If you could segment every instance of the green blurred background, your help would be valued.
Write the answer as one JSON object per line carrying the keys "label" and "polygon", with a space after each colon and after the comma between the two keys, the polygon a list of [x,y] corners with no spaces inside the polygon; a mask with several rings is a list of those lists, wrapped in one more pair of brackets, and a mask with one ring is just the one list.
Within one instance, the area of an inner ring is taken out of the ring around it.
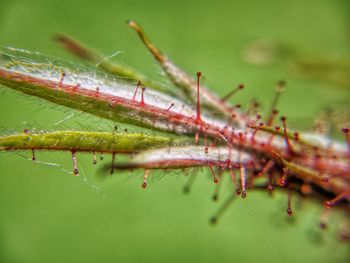
{"label": "green blurred background", "polygon": [[[96,179],[97,168],[91,165],[91,155],[78,154],[81,173],[79,177],[71,176],[71,159],[68,153],[37,153],[38,160],[57,164],[52,166],[33,162],[22,157],[31,157],[29,152],[18,154],[0,154],[0,262],[247,262],[350,262],[350,244],[337,241],[336,230],[341,221],[333,214],[333,225],[326,231],[319,230],[317,225],[321,208],[318,204],[294,198],[294,217],[289,220],[285,214],[287,196],[276,192],[272,199],[265,193],[249,192],[246,200],[236,199],[217,226],[211,226],[207,221],[220,205],[210,200],[214,187],[206,173],[200,173],[190,195],[184,195],[181,190],[187,179],[180,173],[154,174],[147,190],[141,190],[142,174],[136,172],[117,174],[105,180]],[[298,129],[311,127],[314,116],[325,107],[349,106],[350,97],[348,76],[350,33],[350,5],[348,0],[232,1],[141,1],[113,0],[109,1],[37,0],[0,0],[0,45],[38,51],[71,60],[76,60],[52,42],[53,33],[65,32],[107,55],[122,51],[115,59],[134,66],[157,79],[162,78],[158,67],[132,31],[126,27],[125,20],[132,18],[141,24],[154,42],[178,64],[193,74],[200,69],[204,74],[206,83],[222,95],[239,83],[244,82],[247,88],[235,98],[244,105],[253,97],[258,98],[266,107],[273,93],[275,82],[281,79],[287,80],[288,86],[280,102],[280,109]],[[60,107],[1,88],[0,121],[3,130],[42,129],[98,129],[99,119]],[[246,56],[255,52],[271,57],[254,66]],[[220,202],[229,194],[229,181],[227,177]],[[54,124],[71,115],[75,116],[64,122],[65,126]],[[268,48],[255,48],[262,41]],[[112,124],[106,121],[103,126],[110,130]]]}

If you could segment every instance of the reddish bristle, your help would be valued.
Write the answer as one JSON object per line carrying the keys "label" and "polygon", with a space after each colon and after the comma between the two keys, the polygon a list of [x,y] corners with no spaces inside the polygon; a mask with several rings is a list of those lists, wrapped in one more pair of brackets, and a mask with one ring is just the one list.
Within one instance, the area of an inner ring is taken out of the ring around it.
{"label": "reddish bristle", "polygon": [[144,190],[147,186],[147,180],[149,175],[149,171],[150,170],[146,169],[144,171],[144,177],[142,185],[142,187]]}
{"label": "reddish bristle", "polygon": [[350,129],[346,127],[347,128],[342,128],[342,132],[344,133],[348,148],[348,153],[350,157]]}
{"label": "reddish bristle", "polygon": [[169,111],[174,105],[174,103],[170,103],[172,104],[168,107],[167,111]]}
{"label": "reddish bristle", "polygon": [[261,176],[268,173],[272,168],[274,165],[274,161],[270,160],[269,161],[268,160],[259,174],[259,176]]}
{"label": "reddish bristle", "polygon": [[196,119],[197,123],[200,123],[201,121],[201,117],[200,100],[200,84],[201,72],[197,72],[197,114]]}
{"label": "reddish bristle", "polygon": [[199,141],[199,134],[197,131],[195,134],[195,144],[197,145]]}
{"label": "reddish bristle", "polygon": [[197,176],[196,176],[197,174],[195,173],[193,174],[191,174],[187,177],[189,177],[183,189],[183,191],[186,195],[187,194],[191,191],[191,188]]}
{"label": "reddish bristle", "polygon": [[63,81],[66,74],[67,73],[62,72],[61,75],[58,85],[58,89],[59,87],[61,89],[63,86]]}
{"label": "reddish bristle", "polygon": [[243,84],[239,84],[238,87],[237,87],[231,91],[221,99],[223,103],[224,102],[226,101],[230,98],[235,94],[237,93],[237,91],[241,90],[245,87],[244,86]]}
{"label": "reddish bristle", "polygon": [[136,97],[139,87],[141,83],[142,82],[138,81],[136,88],[134,92],[132,100],[134,101]]}
{"label": "reddish bristle", "polygon": [[35,151],[36,150],[32,149],[32,161],[35,161],[36,160]]}
{"label": "reddish bristle", "polygon": [[140,105],[141,103],[141,105],[145,105],[144,96],[144,95],[146,88],[144,87],[142,88],[141,99]]}
{"label": "reddish bristle", "polygon": [[273,183],[273,173],[274,172],[270,171],[268,173],[268,182],[267,189],[270,193],[271,192],[274,190]]}
{"label": "reddish bristle", "polygon": [[278,82],[273,100],[271,105],[270,112],[267,122],[267,126],[271,126],[275,117],[278,113],[278,111],[276,108],[280,95],[284,88],[285,84],[283,81],[279,81],[281,82]]}
{"label": "reddish bristle", "polygon": [[97,164],[97,160],[96,151],[93,151],[93,165],[96,165]]}
{"label": "reddish bristle", "polygon": [[116,153],[114,151],[112,154],[112,162],[110,174],[113,174],[114,172],[115,161],[115,157]]}
{"label": "reddish bristle", "polygon": [[283,126],[283,131],[288,152],[290,155],[294,154],[290,141],[288,135],[286,121],[286,117],[282,116],[281,119]]}
{"label": "reddish bristle", "polygon": [[219,197],[219,194],[222,183],[222,180],[219,180],[215,187],[214,193],[212,197],[213,201],[218,201]]}
{"label": "reddish bristle", "polygon": [[274,120],[277,115],[278,115],[279,111],[275,109],[273,110],[272,111],[267,122],[267,126],[272,126]]}
{"label": "reddish bristle", "polygon": [[245,198],[247,194],[246,193],[246,171],[244,167],[242,165],[240,168],[240,174],[241,184],[242,194],[242,198]]}
{"label": "reddish bristle", "polygon": [[268,147],[272,145],[271,144],[275,136],[275,134],[272,134],[269,138],[267,144]]}
{"label": "reddish bristle", "polygon": [[236,175],[234,171],[231,169],[229,170],[231,177],[232,181],[236,190],[236,194],[239,195],[241,194],[241,190],[240,190],[236,179]]}
{"label": "reddish bristle", "polygon": [[213,177],[214,183],[218,183],[219,181],[219,180],[214,171],[211,165],[208,166],[208,167],[210,170]]}
{"label": "reddish bristle", "polygon": [[287,167],[284,167],[283,169],[283,173],[280,181],[280,185],[283,187],[287,185],[287,182],[289,170]]}
{"label": "reddish bristle", "polygon": [[99,87],[96,87],[95,93],[95,97],[98,98],[99,97],[99,93],[100,89]]}
{"label": "reddish bristle", "polygon": [[73,164],[73,175],[78,176],[78,172],[79,174],[77,164],[76,153],[75,151],[71,151],[72,158]]}
{"label": "reddish bristle", "polygon": [[252,99],[250,103],[250,105],[246,113],[246,115],[254,114],[256,113],[258,108],[261,105],[254,99]]}
{"label": "reddish bristle", "polygon": [[287,214],[290,216],[292,216],[293,212],[291,206],[292,192],[290,189],[288,192],[288,203]]}
{"label": "reddish bristle", "polygon": [[348,199],[349,199],[350,195],[350,189],[349,191],[341,193],[331,200],[325,202],[326,207],[330,208],[334,206],[343,200]]}

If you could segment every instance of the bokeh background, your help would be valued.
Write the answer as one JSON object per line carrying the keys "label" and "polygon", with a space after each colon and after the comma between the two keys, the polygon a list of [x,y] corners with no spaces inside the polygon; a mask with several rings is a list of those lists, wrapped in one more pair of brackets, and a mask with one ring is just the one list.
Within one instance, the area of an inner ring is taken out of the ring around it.
{"label": "bokeh background", "polygon": [[[142,176],[139,172],[118,174],[101,181],[96,177],[97,169],[91,165],[91,155],[78,154],[81,176],[71,177],[71,161],[69,153],[36,153],[39,160],[53,165],[29,162],[30,152],[18,154],[1,153],[0,161],[0,262],[320,262],[350,262],[350,245],[337,240],[337,229],[342,222],[340,213],[334,213],[330,229],[321,232],[317,226],[321,209],[320,204],[295,198],[293,202],[294,216],[288,219],[285,212],[287,195],[275,192],[272,198],[265,193],[249,192],[247,199],[234,201],[217,226],[209,225],[209,219],[230,192],[228,177],[218,204],[211,201],[214,186],[205,172],[199,173],[190,195],[183,195],[182,189],[187,179],[180,173],[154,174],[146,191],[141,189]],[[82,0],[0,0],[0,45],[37,51],[79,62],[53,43],[52,38],[55,33],[62,32],[71,35],[108,56],[119,50],[123,53],[112,59],[132,65],[156,79],[162,79],[159,68],[135,35],[124,22],[131,18],[140,23],[154,42],[178,64],[193,74],[200,70],[205,76],[205,82],[222,95],[239,83],[245,83],[247,88],[235,98],[245,106],[253,96],[267,106],[277,80],[284,79],[289,83],[279,105],[280,111],[287,115],[294,127],[304,129],[312,127],[314,116],[327,107],[349,108],[350,95],[349,86],[350,3],[346,0],[289,0],[178,1]],[[93,117],[60,107],[1,88],[0,105],[0,123],[3,134],[24,129],[92,129],[102,122]],[[106,121],[103,126],[110,130],[113,124]],[[56,124],[69,116],[73,116],[62,124]]]}

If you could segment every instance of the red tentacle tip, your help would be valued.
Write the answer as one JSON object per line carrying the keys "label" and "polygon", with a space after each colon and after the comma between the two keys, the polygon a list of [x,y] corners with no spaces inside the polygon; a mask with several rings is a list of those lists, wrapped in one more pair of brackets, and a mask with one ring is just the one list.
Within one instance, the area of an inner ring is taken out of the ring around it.
{"label": "red tentacle tip", "polygon": [[247,194],[246,191],[242,191],[241,196],[243,197],[241,198],[246,198]]}
{"label": "red tentacle tip", "polygon": [[147,187],[147,183],[145,182],[142,183],[142,188],[145,189]]}
{"label": "red tentacle tip", "polygon": [[350,131],[350,129],[349,128],[345,128],[345,127],[341,129],[343,133],[348,134]]}
{"label": "red tentacle tip", "polygon": [[332,208],[334,204],[333,203],[332,201],[327,201],[326,200],[325,205],[327,208]]}
{"label": "red tentacle tip", "polygon": [[292,216],[293,212],[291,208],[288,208],[287,211],[288,216]]}
{"label": "red tentacle tip", "polygon": [[280,185],[281,187],[285,187],[286,185],[286,180],[282,179],[280,181]]}
{"label": "red tentacle tip", "polygon": [[168,106],[167,111],[169,111],[174,105],[174,103],[171,103],[169,107]]}

